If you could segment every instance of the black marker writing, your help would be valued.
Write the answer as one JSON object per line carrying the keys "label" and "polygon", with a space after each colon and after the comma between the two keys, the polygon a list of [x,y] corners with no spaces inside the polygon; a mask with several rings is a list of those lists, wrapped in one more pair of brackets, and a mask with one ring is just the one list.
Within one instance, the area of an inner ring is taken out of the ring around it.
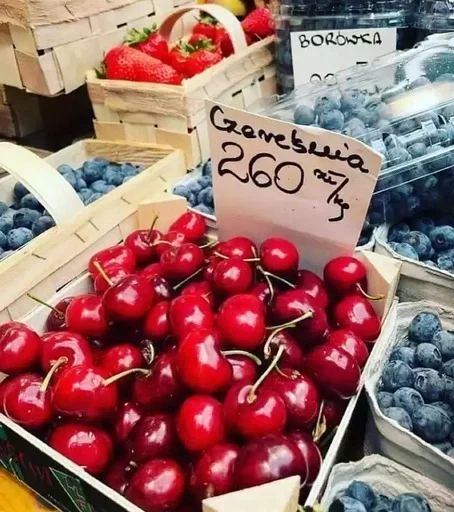
{"label": "black marker writing", "polygon": [[304,33],[299,36],[300,47],[304,49],[311,46],[315,47],[328,46],[339,46],[337,47],[364,45],[373,46],[381,46],[382,44],[381,33],[376,31],[372,32],[362,32],[354,34],[338,31],[339,32],[316,33],[310,36]]}
{"label": "black marker writing", "polygon": [[350,209],[350,205],[339,195],[349,182],[349,178],[344,174],[333,171],[323,171],[319,169],[314,169],[314,176],[325,183],[336,187],[329,195],[326,201],[329,204],[334,204],[340,206],[340,212],[338,216],[333,218],[328,218],[329,222],[338,222],[344,220],[344,211]]}

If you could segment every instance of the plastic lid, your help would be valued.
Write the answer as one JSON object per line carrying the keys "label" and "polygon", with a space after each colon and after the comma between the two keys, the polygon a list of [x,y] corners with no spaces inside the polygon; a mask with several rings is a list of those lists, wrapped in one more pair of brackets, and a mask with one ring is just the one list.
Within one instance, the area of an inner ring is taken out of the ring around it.
{"label": "plastic lid", "polygon": [[305,16],[346,15],[353,14],[384,14],[402,12],[411,13],[413,6],[411,0],[310,0],[280,0],[277,4],[278,13],[283,14]]}

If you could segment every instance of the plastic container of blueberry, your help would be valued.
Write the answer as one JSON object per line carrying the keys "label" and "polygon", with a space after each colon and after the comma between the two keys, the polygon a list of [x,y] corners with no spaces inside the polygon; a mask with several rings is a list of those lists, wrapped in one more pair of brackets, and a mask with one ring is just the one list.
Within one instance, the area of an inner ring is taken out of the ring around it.
{"label": "plastic container of blueberry", "polygon": [[374,451],[406,466],[452,490],[454,485],[454,392],[454,310],[429,301],[400,303],[397,308],[397,316],[388,343],[380,346],[371,356],[370,370],[366,377],[366,393],[370,408],[370,426],[368,430],[373,433],[373,439],[367,443],[374,447]]}
{"label": "plastic container of blueberry", "polygon": [[450,0],[420,0],[415,7],[415,12],[413,18],[413,25],[416,30],[416,39],[420,41],[433,34],[440,34],[454,31],[454,3]]}
{"label": "plastic container of blueberry", "polygon": [[321,502],[322,509],[327,512],[335,512],[342,510],[354,512],[446,512],[452,509],[454,494],[444,487],[426,477],[408,469],[387,458],[377,455],[371,455],[357,462],[337,464],[333,469],[327,485],[326,491]]}

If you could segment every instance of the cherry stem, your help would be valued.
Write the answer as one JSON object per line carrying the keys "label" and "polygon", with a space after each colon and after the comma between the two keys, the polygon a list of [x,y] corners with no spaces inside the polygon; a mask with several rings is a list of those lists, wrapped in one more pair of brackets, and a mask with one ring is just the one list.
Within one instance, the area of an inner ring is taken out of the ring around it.
{"label": "cherry stem", "polygon": [[271,342],[275,336],[284,330],[288,328],[292,328],[296,326],[292,324],[288,326],[283,326],[279,327],[279,326],[270,334],[266,341],[264,345],[264,354],[266,359],[270,358],[271,352],[271,347],[270,349]]}
{"label": "cherry stem", "polygon": [[216,240],[212,240],[200,246],[198,247],[202,249],[203,249],[211,247],[217,244],[219,242]]}
{"label": "cherry stem", "polygon": [[150,243],[151,239],[151,235],[153,231],[159,216],[160,215],[156,214],[155,215],[151,223],[147,236],[147,242]]}
{"label": "cherry stem", "polygon": [[[230,259],[230,257],[216,251],[214,251],[213,254],[214,255],[222,259]],[[253,258],[242,258],[242,261],[247,262],[256,262],[260,261],[260,258],[255,257]]]}
{"label": "cherry stem", "polygon": [[268,301],[268,305],[270,305],[272,303],[275,294],[273,285],[268,275],[263,274],[266,282],[270,290],[270,297]]}
{"label": "cherry stem", "polygon": [[134,368],[122,372],[108,378],[103,381],[103,386],[107,386],[123,378],[136,373],[140,373],[146,375],[150,373],[149,369],[138,368]]}
{"label": "cherry stem", "polygon": [[287,379],[291,379],[291,376],[288,375],[283,372],[279,367],[280,366],[276,366],[275,369],[276,372],[282,377]]}
{"label": "cherry stem", "polygon": [[377,296],[372,296],[367,293],[362,287],[360,283],[357,283],[356,286],[358,290],[363,296],[369,300],[383,300],[385,297],[386,296],[382,294],[378,294]]}
{"label": "cherry stem", "polygon": [[57,318],[63,319],[65,316],[65,314],[57,308],[48,303],[45,302],[29,293],[27,293],[27,296],[38,303],[49,308],[50,309],[59,317]]}
{"label": "cherry stem", "polygon": [[159,245],[161,245],[163,244],[172,246],[173,244],[171,242],[164,240],[160,240],[156,241],[156,242],[152,244],[152,247]]}
{"label": "cherry stem", "polygon": [[263,363],[262,362],[257,356],[246,351],[240,350],[230,350],[226,351],[222,351],[222,354],[227,357],[236,355],[248,357],[249,358],[253,361],[259,366]]}
{"label": "cherry stem", "polygon": [[325,407],[325,402],[323,399],[320,406],[320,408],[317,419],[316,425],[313,431],[312,436],[315,443],[318,443],[323,436],[326,431],[326,420],[324,414],[323,416],[324,405]]}
{"label": "cherry stem", "polygon": [[257,269],[265,276],[267,276],[285,284],[289,287],[293,289],[297,288],[294,284],[286,280],[281,277],[271,273],[265,270],[259,265],[258,264]]}
{"label": "cherry stem", "polygon": [[105,280],[110,287],[114,286],[114,283],[109,277],[98,261],[94,261],[94,263],[93,264],[100,274]]}
{"label": "cherry stem", "polygon": [[52,378],[55,373],[62,365],[67,363],[68,361],[67,357],[60,357],[59,359],[55,361],[51,368],[44,379],[40,387],[40,392],[46,392],[48,388]]}
{"label": "cherry stem", "polygon": [[271,326],[266,328],[268,330],[273,330],[282,329],[280,330],[287,328],[295,327],[297,323],[298,323],[309,318],[312,318],[315,314],[311,311],[287,323],[275,326]]}
{"label": "cherry stem", "polygon": [[185,279],[179,283],[174,286],[173,288],[175,291],[195,277],[199,274],[204,270],[204,267],[202,267]]}
{"label": "cherry stem", "polygon": [[250,405],[255,401],[257,397],[256,393],[258,388],[273,370],[277,365],[284,352],[284,347],[280,346],[276,355],[270,365],[255,383],[252,387],[247,397],[247,401]]}

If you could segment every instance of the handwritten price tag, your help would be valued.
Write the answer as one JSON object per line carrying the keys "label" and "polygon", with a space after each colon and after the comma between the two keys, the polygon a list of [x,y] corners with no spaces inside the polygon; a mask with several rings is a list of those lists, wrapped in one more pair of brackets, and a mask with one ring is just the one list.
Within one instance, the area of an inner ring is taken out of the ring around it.
{"label": "handwritten price tag", "polygon": [[248,236],[259,243],[268,236],[282,236],[292,241],[300,248],[305,266],[319,271],[330,258],[344,254],[351,254],[358,240],[382,162],[381,155],[362,143],[348,137],[316,128],[302,127],[252,114],[206,100],[212,161],[216,216],[221,239],[241,235]]}

